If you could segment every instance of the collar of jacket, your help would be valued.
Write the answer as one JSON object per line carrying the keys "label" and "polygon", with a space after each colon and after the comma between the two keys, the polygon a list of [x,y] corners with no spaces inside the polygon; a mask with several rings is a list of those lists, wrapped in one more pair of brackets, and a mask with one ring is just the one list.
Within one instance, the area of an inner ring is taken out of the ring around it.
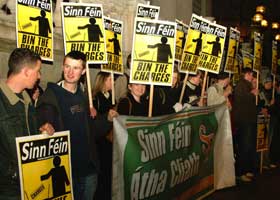
{"label": "collar of jacket", "polygon": [[195,90],[197,86],[192,83],[189,81],[188,80],[186,85],[188,86],[193,90]]}
{"label": "collar of jacket", "polygon": [[6,81],[2,80],[0,82],[0,87],[5,95],[9,101],[11,105],[14,105],[20,101],[27,105],[32,102],[31,101],[31,100],[28,94],[24,89],[23,93],[22,91],[23,99],[19,98],[8,86],[5,82]]}

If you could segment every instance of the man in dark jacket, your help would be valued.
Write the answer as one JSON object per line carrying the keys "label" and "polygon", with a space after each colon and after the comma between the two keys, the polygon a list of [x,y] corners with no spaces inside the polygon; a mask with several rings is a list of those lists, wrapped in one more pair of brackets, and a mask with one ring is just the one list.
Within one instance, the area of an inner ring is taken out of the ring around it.
{"label": "man in dark jacket", "polygon": [[244,68],[243,73],[242,79],[238,82],[234,92],[234,104],[233,109],[234,121],[236,126],[237,132],[236,136],[238,149],[237,148],[236,169],[236,174],[242,181],[249,182],[254,175],[256,165],[256,133],[257,119],[256,96],[258,92],[256,88],[253,88],[252,82],[253,78],[253,73],[252,69],[248,68]]}
{"label": "man in dark jacket", "polygon": [[[34,109],[30,98],[25,89],[32,89],[34,85],[40,77],[41,60],[39,56],[28,49],[16,48],[11,54],[8,62],[9,70],[9,75],[6,81],[1,81],[0,86],[0,161],[0,199],[11,200],[20,200],[20,189],[17,156],[15,139],[16,137],[25,136],[38,133]],[[52,135],[54,131],[50,124],[45,124],[40,129],[41,131],[45,131]]]}
{"label": "man in dark jacket", "polygon": [[[70,130],[72,175],[74,195],[75,200],[92,200],[94,195],[97,183],[97,174],[99,166],[96,149],[95,141],[95,137],[91,131],[89,126],[93,125],[94,129],[94,134],[106,134],[112,126],[112,122],[107,121],[107,119],[94,119],[90,118],[89,105],[88,101],[79,83],[80,78],[86,72],[86,55],[78,51],[72,51],[65,56],[63,63],[63,80],[56,84],[54,83],[49,83],[45,92],[39,99],[37,105],[39,118],[41,123],[49,122],[53,125],[56,131]],[[112,110],[109,116],[111,118],[114,114]],[[107,126],[108,130],[103,129]]]}

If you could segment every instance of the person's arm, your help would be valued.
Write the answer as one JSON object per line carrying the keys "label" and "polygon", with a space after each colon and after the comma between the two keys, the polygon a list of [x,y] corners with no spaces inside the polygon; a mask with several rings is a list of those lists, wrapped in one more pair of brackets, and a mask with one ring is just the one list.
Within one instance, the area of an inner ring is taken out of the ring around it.
{"label": "person's arm", "polygon": [[78,29],[84,29],[88,27],[88,25],[83,25],[85,26],[78,26]]}
{"label": "person's arm", "polygon": [[226,97],[223,95],[218,94],[218,93],[217,89],[213,86],[211,87],[209,87],[207,93],[207,104],[208,106],[212,105],[216,105],[222,103],[226,101]]}
{"label": "person's arm", "polygon": [[39,20],[39,17],[30,17],[29,19],[32,21],[36,21]]}
{"label": "person's arm", "polygon": [[121,115],[129,115],[130,113],[130,108],[131,106],[128,98],[123,98],[123,100],[122,98],[118,104],[117,108],[117,112]]}
{"label": "person's arm", "polygon": [[51,33],[51,30],[49,22],[47,23],[48,27],[48,32]]}
{"label": "person's arm", "polygon": [[51,124],[55,131],[61,131],[63,127],[62,128],[62,123],[59,118],[59,113],[55,105],[56,98],[53,93],[49,90],[46,90],[39,98],[37,104],[36,111],[39,128],[40,126],[41,128],[47,123]]}
{"label": "person's arm", "polygon": [[45,180],[48,179],[52,174],[52,170],[54,169],[52,169],[46,174],[41,176],[40,178],[41,180]]}
{"label": "person's arm", "polygon": [[94,119],[90,118],[90,127],[91,131],[97,139],[98,138],[105,137],[108,133],[113,127],[113,125],[112,121],[109,121],[108,118],[108,113],[104,114],[101,114],[97,115]]}
{"label": "person's arm", "polygon": [[146,47],[151,48],[157,48],[157,44],[153,45],[149,45]]}

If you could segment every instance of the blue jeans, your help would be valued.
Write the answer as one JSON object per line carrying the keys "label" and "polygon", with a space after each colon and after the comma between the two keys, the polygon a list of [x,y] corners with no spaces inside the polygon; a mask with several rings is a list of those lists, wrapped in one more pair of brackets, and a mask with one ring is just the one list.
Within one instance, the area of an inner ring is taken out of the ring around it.
{"label": "blue jeans", "polygon": [[92,173],[94,174],[90,174],[84,177],[81,177],[73,176],[73,183],[74,199],[77,200],[93,200],[94,195],[96,190],[97,185],[98,177],[96,173]]}

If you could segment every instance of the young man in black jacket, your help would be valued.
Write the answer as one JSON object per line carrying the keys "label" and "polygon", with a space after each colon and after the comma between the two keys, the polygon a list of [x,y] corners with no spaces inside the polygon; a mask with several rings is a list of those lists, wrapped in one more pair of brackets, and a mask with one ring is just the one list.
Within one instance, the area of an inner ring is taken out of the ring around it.
{"label": "young man in black jacket", "polygon": [[[8,61],[9,71],[7,80],[0,81],[0,161],[0,199],[16,200],[20,199],[20,188],[18,166],[16,148],[16,137],[33,135],[38,133],[36,116],[34,107],[28,94],[25,90],[33,88],[40,76],[41,61],[40,56],[28,49],[20,48],[16,48],[11,54]],[[48,133],[49,134],[53,134],[54,130],[50,124],[45,124],[41,126],[40,130]]]}
{"label": "young man in black jacket", "polygon": [[[38,100],[37,106],[39,117],[41,123],[48,122],[52,124],[56,131],[70,130],[72,177],[73,182],[74,198],[77,200],[92,200],[94,195],[97,184],[97,174],[99,169],[98,156],[96,151],[95,138],[97,134],[105,134],[108,132],[102,127],[112,127],[112,122],[107,120],[105,114],[102,119],[91,119],[90,114],[89,103],[80,85],[79,80],[86,70],[86,55],[78,51],[72,51],[65,56],[63,63],[63,80],[57,83],[49,83],[45,92]],[[111,120],[117,113],[113,111],[110,111],[107,117]]]}

